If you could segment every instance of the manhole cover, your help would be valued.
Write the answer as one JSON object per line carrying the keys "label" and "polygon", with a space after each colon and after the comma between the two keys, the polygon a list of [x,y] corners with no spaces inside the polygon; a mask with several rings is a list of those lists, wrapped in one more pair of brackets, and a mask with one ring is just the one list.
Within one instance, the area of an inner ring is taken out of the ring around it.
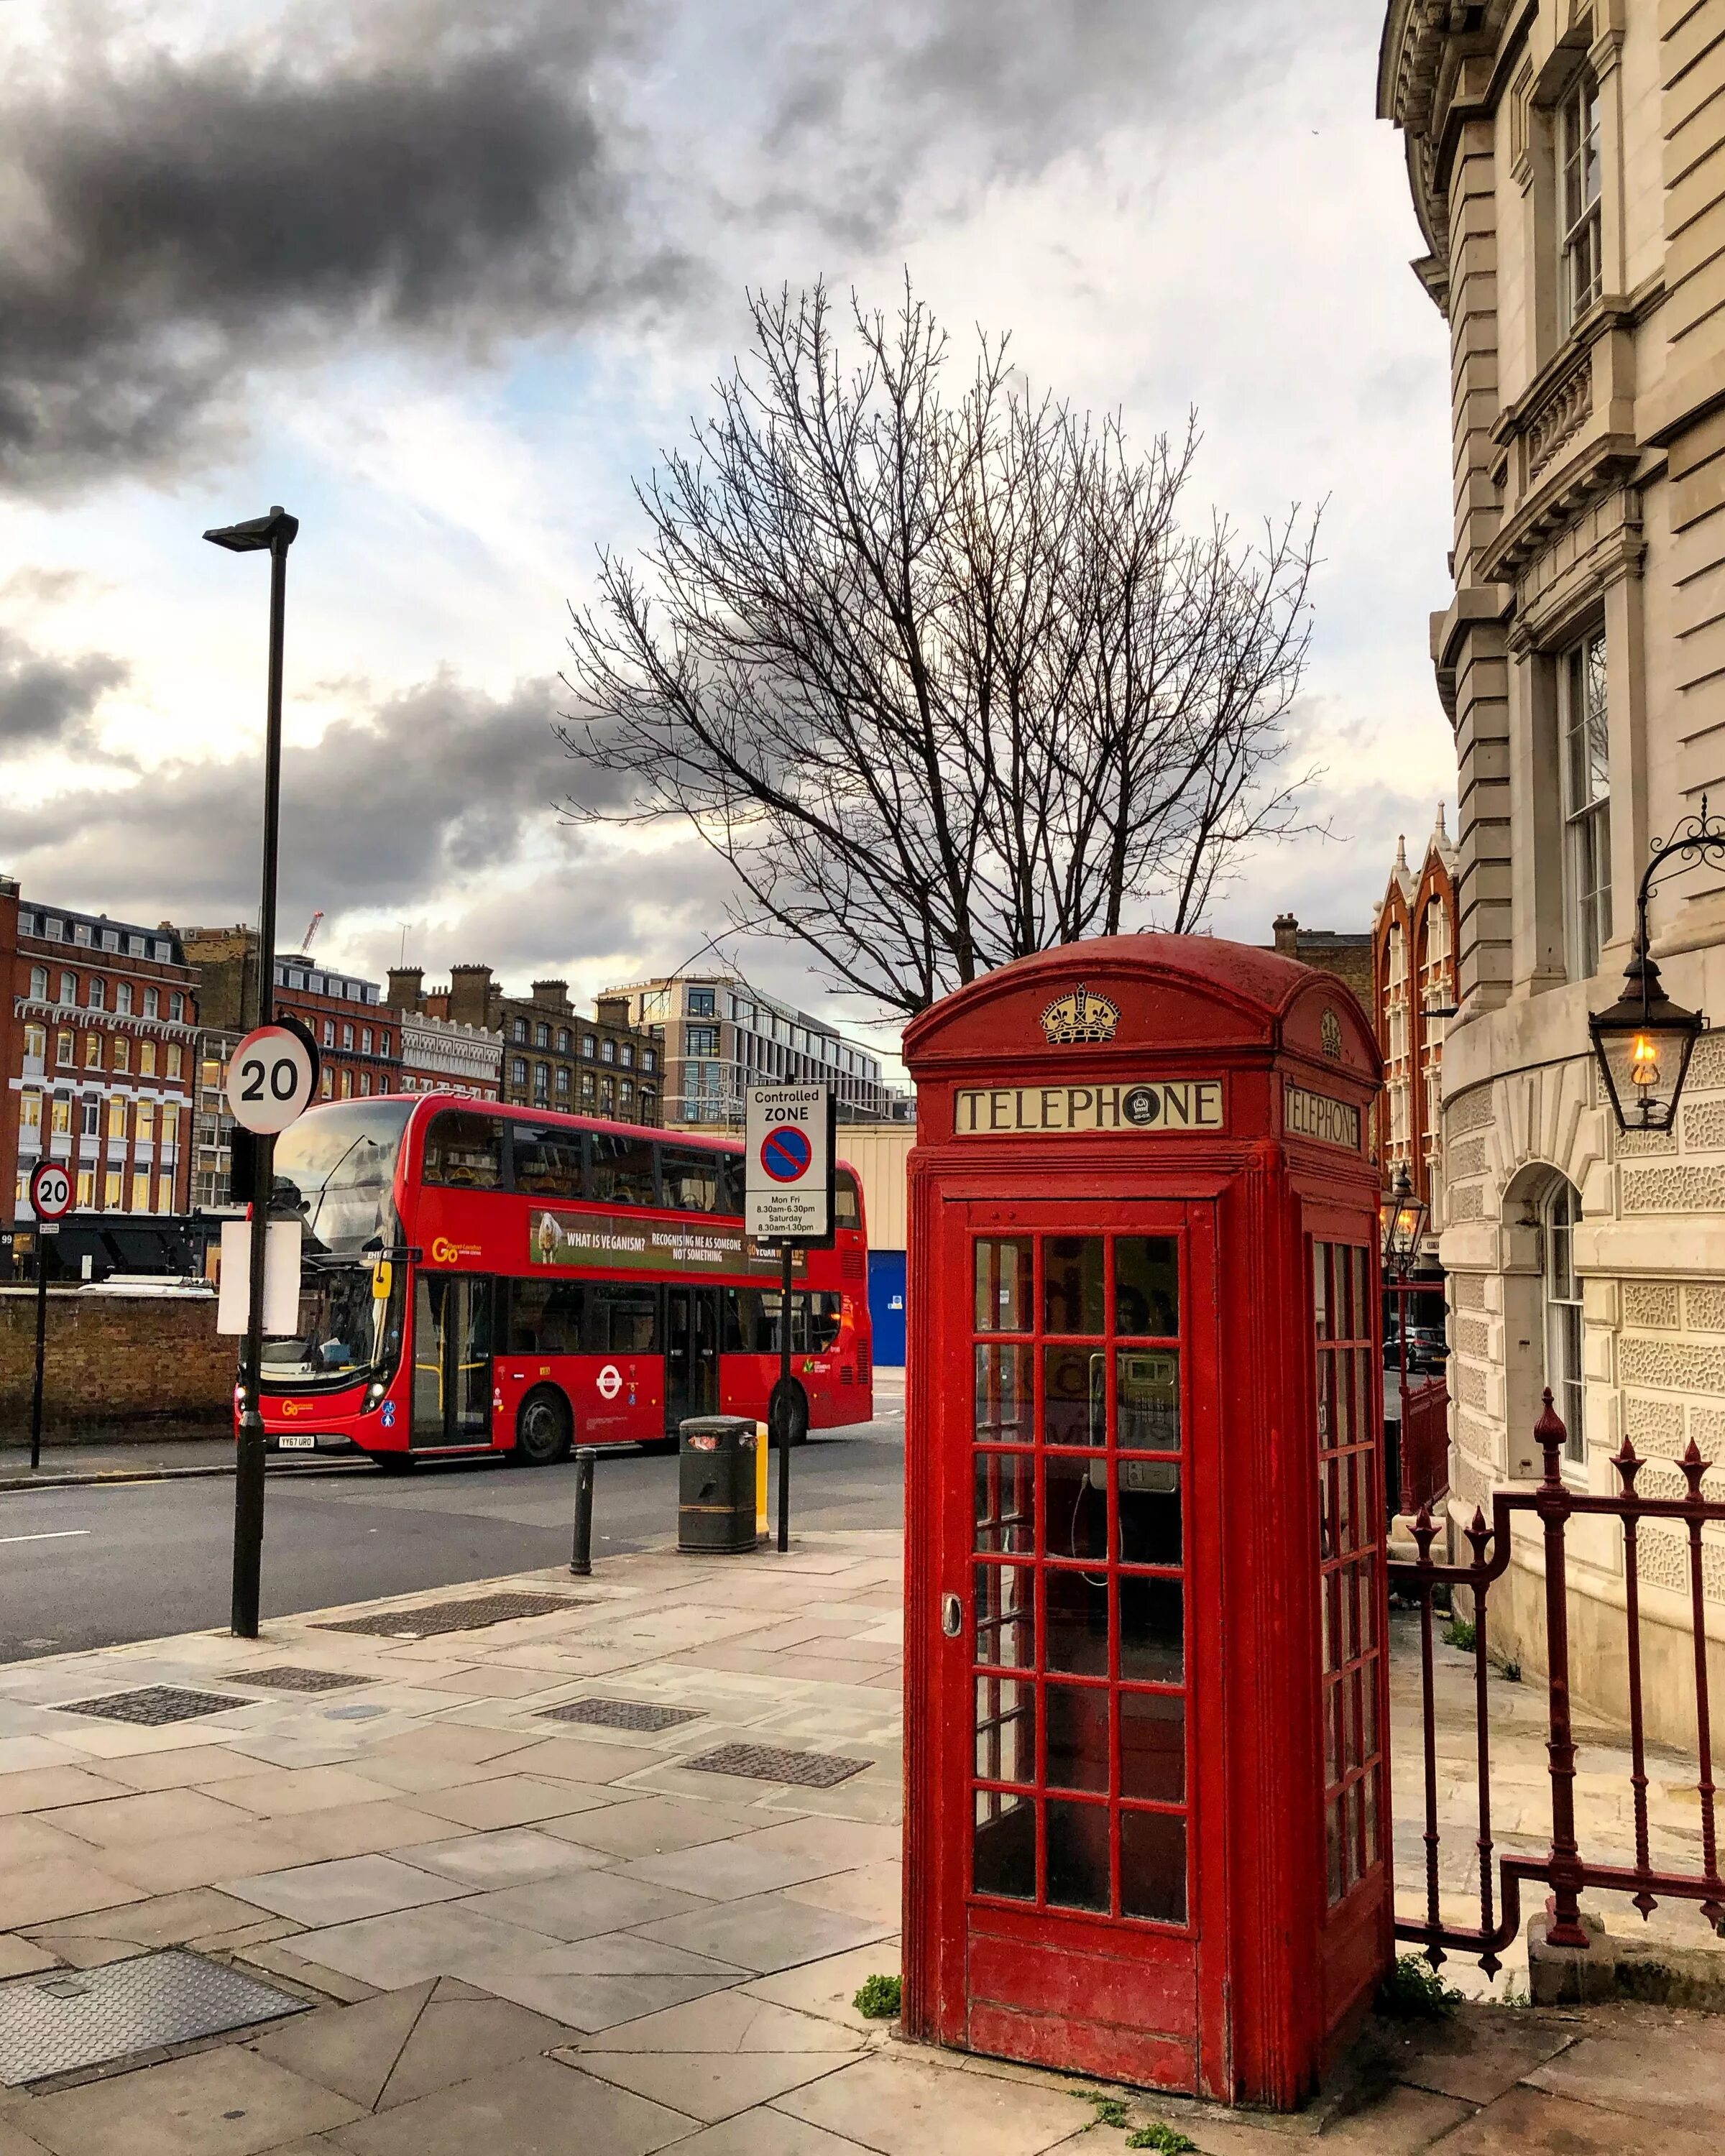
{"label": "manhole cover", "polygon": [[732,1743],[680,1763],[693,1770],[819,1788],[833,1787],[866,1768],[866,1761],[742,1743]]}
{"label": "manhole cover", "polygon": [[578,1606],[591,1598],[557,1594],[500,1594],[331,1622],[317,1627],[334,1632],[419,1639],[486,1626],[510,1620],[545,1614]]}
{"label": "manhole cover", "polygon": [[316,1693],[354,1687],[375,1681],[352,1674],[285,1666],[246,1672],[236,1676],[235,1681],[288,1691]]}
{"label": "manhole cover", "polygon": [[60,1705],[56,1711],[99,1717],[126,1723],[157,1726],[214,1715],[253,1703],[243,1699],[167,1686],[155,1686]]}
{"label": "manhole cover", "polygon": [[80,1970],[18,1979],[0,1984],[0,2085],[18,2086],[304,2010],[309,2004],[233,1969],[177,1949]]}
{"label": "manhole cover", "polygon": [[673,1708],[615,1699],[588,1698],[542,1711],[540,1718],[653,1733],[705,1717],[701,1711]]}

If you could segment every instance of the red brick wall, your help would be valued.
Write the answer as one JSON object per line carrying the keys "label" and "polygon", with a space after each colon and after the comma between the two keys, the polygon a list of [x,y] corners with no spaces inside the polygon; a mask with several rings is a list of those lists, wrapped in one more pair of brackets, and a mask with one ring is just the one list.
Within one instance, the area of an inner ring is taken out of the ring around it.
{"label": "red brick wall", "polygon": [[[110,1427],[117,1420],[136,1423],[139,1439],[159,1434],[163,1421],[224,1424],[230,1419],[239,1342],[216,1333],[216,1301],[212,1297],[129,1296],[49,1290],[44,1395],[44,1425],[66,1440],[100,1424],[104,1438],[121,1435]],[[36,1291],[0,1288],[0,1426],[12,1444],[28,1436],[33,1363]]]}

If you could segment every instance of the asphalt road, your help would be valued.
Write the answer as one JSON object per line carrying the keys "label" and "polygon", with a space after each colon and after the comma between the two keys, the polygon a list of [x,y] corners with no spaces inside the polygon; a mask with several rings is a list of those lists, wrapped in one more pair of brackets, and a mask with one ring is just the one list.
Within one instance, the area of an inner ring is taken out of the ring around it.
{"label": "asphalt road", "polygon": [[[266,1617],[492,1577],[567,1561],[571,1543],[574,1470],[447,1462],[387,1479],[369,1466],[270,1476],[261,1599]],[[229,1611],[234,1484],[226,1477],[0,1493],[0,1662],[226,1625]],[[900,1414],[850,1430],[815,1434],[792,1455],[792,1528],[896,1527],[902,1521],[903,1444]],[[594,1555],[638,1547],[675,1532],[678,1460],[629,1450],[601,1454],[596,1473]]]}

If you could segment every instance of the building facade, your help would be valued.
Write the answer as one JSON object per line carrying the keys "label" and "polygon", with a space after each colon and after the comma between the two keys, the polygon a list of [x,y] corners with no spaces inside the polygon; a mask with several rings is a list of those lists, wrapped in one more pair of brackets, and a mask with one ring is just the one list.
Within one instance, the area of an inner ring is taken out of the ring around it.
{"label": "building facade", "polygon": [[[1454,874],[1458,1003],[1442,1052],[1442,1257],[1451,1287],[1452,1515],[1459,1524],[1500,1481],[1538,1471],[1531,1430],[1548,1384],[1568,1429],[1564,1470],[1579,1489],[1615,1486],[1609,1458],[1625,1435],[1649,1460],[1640,1490],[1681,1495],[1674,1458],[1692,1437],[1708,1458],[1725,1458],[1725,1034],[1697,1045],[1677,1129],[1631,1137],[1619,1131],[1589,1052],[1588,1013],[1615,999],[1631,947],[1638,881],[1653,843],[1725,789],[1725,0],[1491,0],[1461,8],[1390,0],[1382,49],[1378,110],[1404,131],[1414,201],[1430,249],[1414,268],[1448,324],[1453,396],[1454,595],[1430,629],[1438,691],[1455,730],[1460,810]],[[1681,1740],[1692,1725],[1684,1545],[1675,1530],[1651,1522],[1641,1529],[1641,1608],[1650,1724]],[[1651,944],[1673,997],[1705,1010],[1725,1004],[1725,878],[1700,865],[1675,875],[1654,896]],[[1621,1551],[1607,1537],[1570,1550],[1570,1640],[1578,1688],[1605,1708],[1623,1712]],[[1543,1582],[1519,1548],[1492,1614],[1493,1642],[1539,1666]],[[1725,1551],[1703,1554],[1717,1681],[1725,1678]]]}
{"label": "building facade", "polygon": [[392,969],[388,994],[393,1004],[496,1036],[501,1047],[500,1095],[505,1101],[655,1127],[661,1120],[663,1091],[661,1052],[657,1043],[630,1024],[626,1004],[620,998],[600,998],[591,1017],[575,1010],[563,978],[536,980],[527,998],[508,996],[495,981],[489,965],[467,964],[452,967],[449,987],[425,990],[420,968]]}
{"label": "building facade", "polygon": [[1379,1108],[1378,1152],[1386,1189],[1404,1167],[1417,1196],[1431,1209],[1429,1233],[1435,1237],[1441,1226],[1442,1176],[1441,1074],[1445,1033],[1455,1004],[1455,854],[1441,806],[1417,873],[1409,864],[1404,839],[1399,840],[1396,860],[1378,909],[1373,937],[1373,979],[1369,1003],[1385,1067],[1384,1088]]}
{"label": "building facade", "polygon": [[[400,1091],[401,1067],[399,1034],[394,1014],[383,1004],[381,986],[339,968],[316,964],[305,954],[290,954],[275,957],[273,1009],[276,1015],[295,1015],[310,1028],[320,1051],[321,1099],[362,1097]],[[220,929],[187,928],[180,932],[187,958],[198,970],[203,1017],[212,1032],[238,1037],[258,1022],[258,946],[256,932],[243,924]],[[224,1060],[219,1044],[212,1044],[214,1060]]]}
{"label": "building facade", "polygon": [[603,1000],[622,1004],[632,1022],[660,1046],[665,1078],[665,1119],[667,1123],[741,1124],[746,1086],[778,1082],[820,1082],[834,1087],[841,1122],[896,1121],[910,1115],[909,1101],[883,1084],[879,1057],[865,1048],[845,1040],[831,1025],[754,991],[734,976],[712,974],[653,979],[613,989]]}
{"label": "building facade", "polygon": [[394,1002],[395,977],[392,974],[390,991],[400,1033],[403,1090],[408,1092],[445,1091],[477,1099],[496,1100],[501,1097],[502,1037],[500,1032],[441,1017]]}
{"label": "building facade", "polygon": [[0,1119],[0,1174],[14,1193],[13,1221],[17,1228],[33,1229],[27,1190],[29,1172],[44,1156],[64,1163],[72,1178],[75,1212],[178,1215],[188,1209],[198,1024],[197,978],[172,927],[151,928],[22,899],[17,882],[0,877],[0,1009],[8,1086]]}

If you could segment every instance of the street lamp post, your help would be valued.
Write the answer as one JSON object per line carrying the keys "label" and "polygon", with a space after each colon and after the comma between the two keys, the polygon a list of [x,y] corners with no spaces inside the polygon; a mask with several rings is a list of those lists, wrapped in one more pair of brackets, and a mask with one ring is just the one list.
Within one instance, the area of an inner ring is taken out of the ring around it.
{"label": "street lamp post", "polygon": [[[237,1636],[255,1639],[259,1630],[264,1493],[265,1438],[260,1403],[263,1318],[268,1221],[273,1191],[273,1136],[255,1139],[255,1184],[251,1202],[249,1306],[241,1370],[242,1404],[237,1450],[231,1627]],[[205,531],[204,539],[234,552],[268,551],[271,561],[261,886],[259,918],[258,1024],[270,1023],[273,1003],[280,768],[282,682],[286,561],[300,524],[277,505],[264,516]]]}
{"label": "street lamp post", "polygon": [[1405,1162],[1399,1168],[1396,1181],[1380,1203],[1383,1269],[1386,1290],[1396,1296],[1399,1359],[1398,1501],[1405,1483],[1405,1442],[1409,1398],[1407,1346],[1407,1298],[1412,1288],[1409,1276],[1418,1256],[1419,1245],[1429,1209],[1414,1190]]}
{"label": "street lamp post", "polygon": [[1620,1001],[1589,1018],[1590,1038],[1618,1124],[1625,1132],[1671,1130],[1696,1040],[1706,1028],[1705,1016],[1676,1004],[1662,992],[1658,966],[1648,952],[1648,906],[1651,891],[1666,863],[1676,859],[1686,865],[1725,859],[1725,822],[1709,817],[1705,794],[1697,816],[1691,817],[1665,842],[1656,842],[1638,889],[1635,938]]}

